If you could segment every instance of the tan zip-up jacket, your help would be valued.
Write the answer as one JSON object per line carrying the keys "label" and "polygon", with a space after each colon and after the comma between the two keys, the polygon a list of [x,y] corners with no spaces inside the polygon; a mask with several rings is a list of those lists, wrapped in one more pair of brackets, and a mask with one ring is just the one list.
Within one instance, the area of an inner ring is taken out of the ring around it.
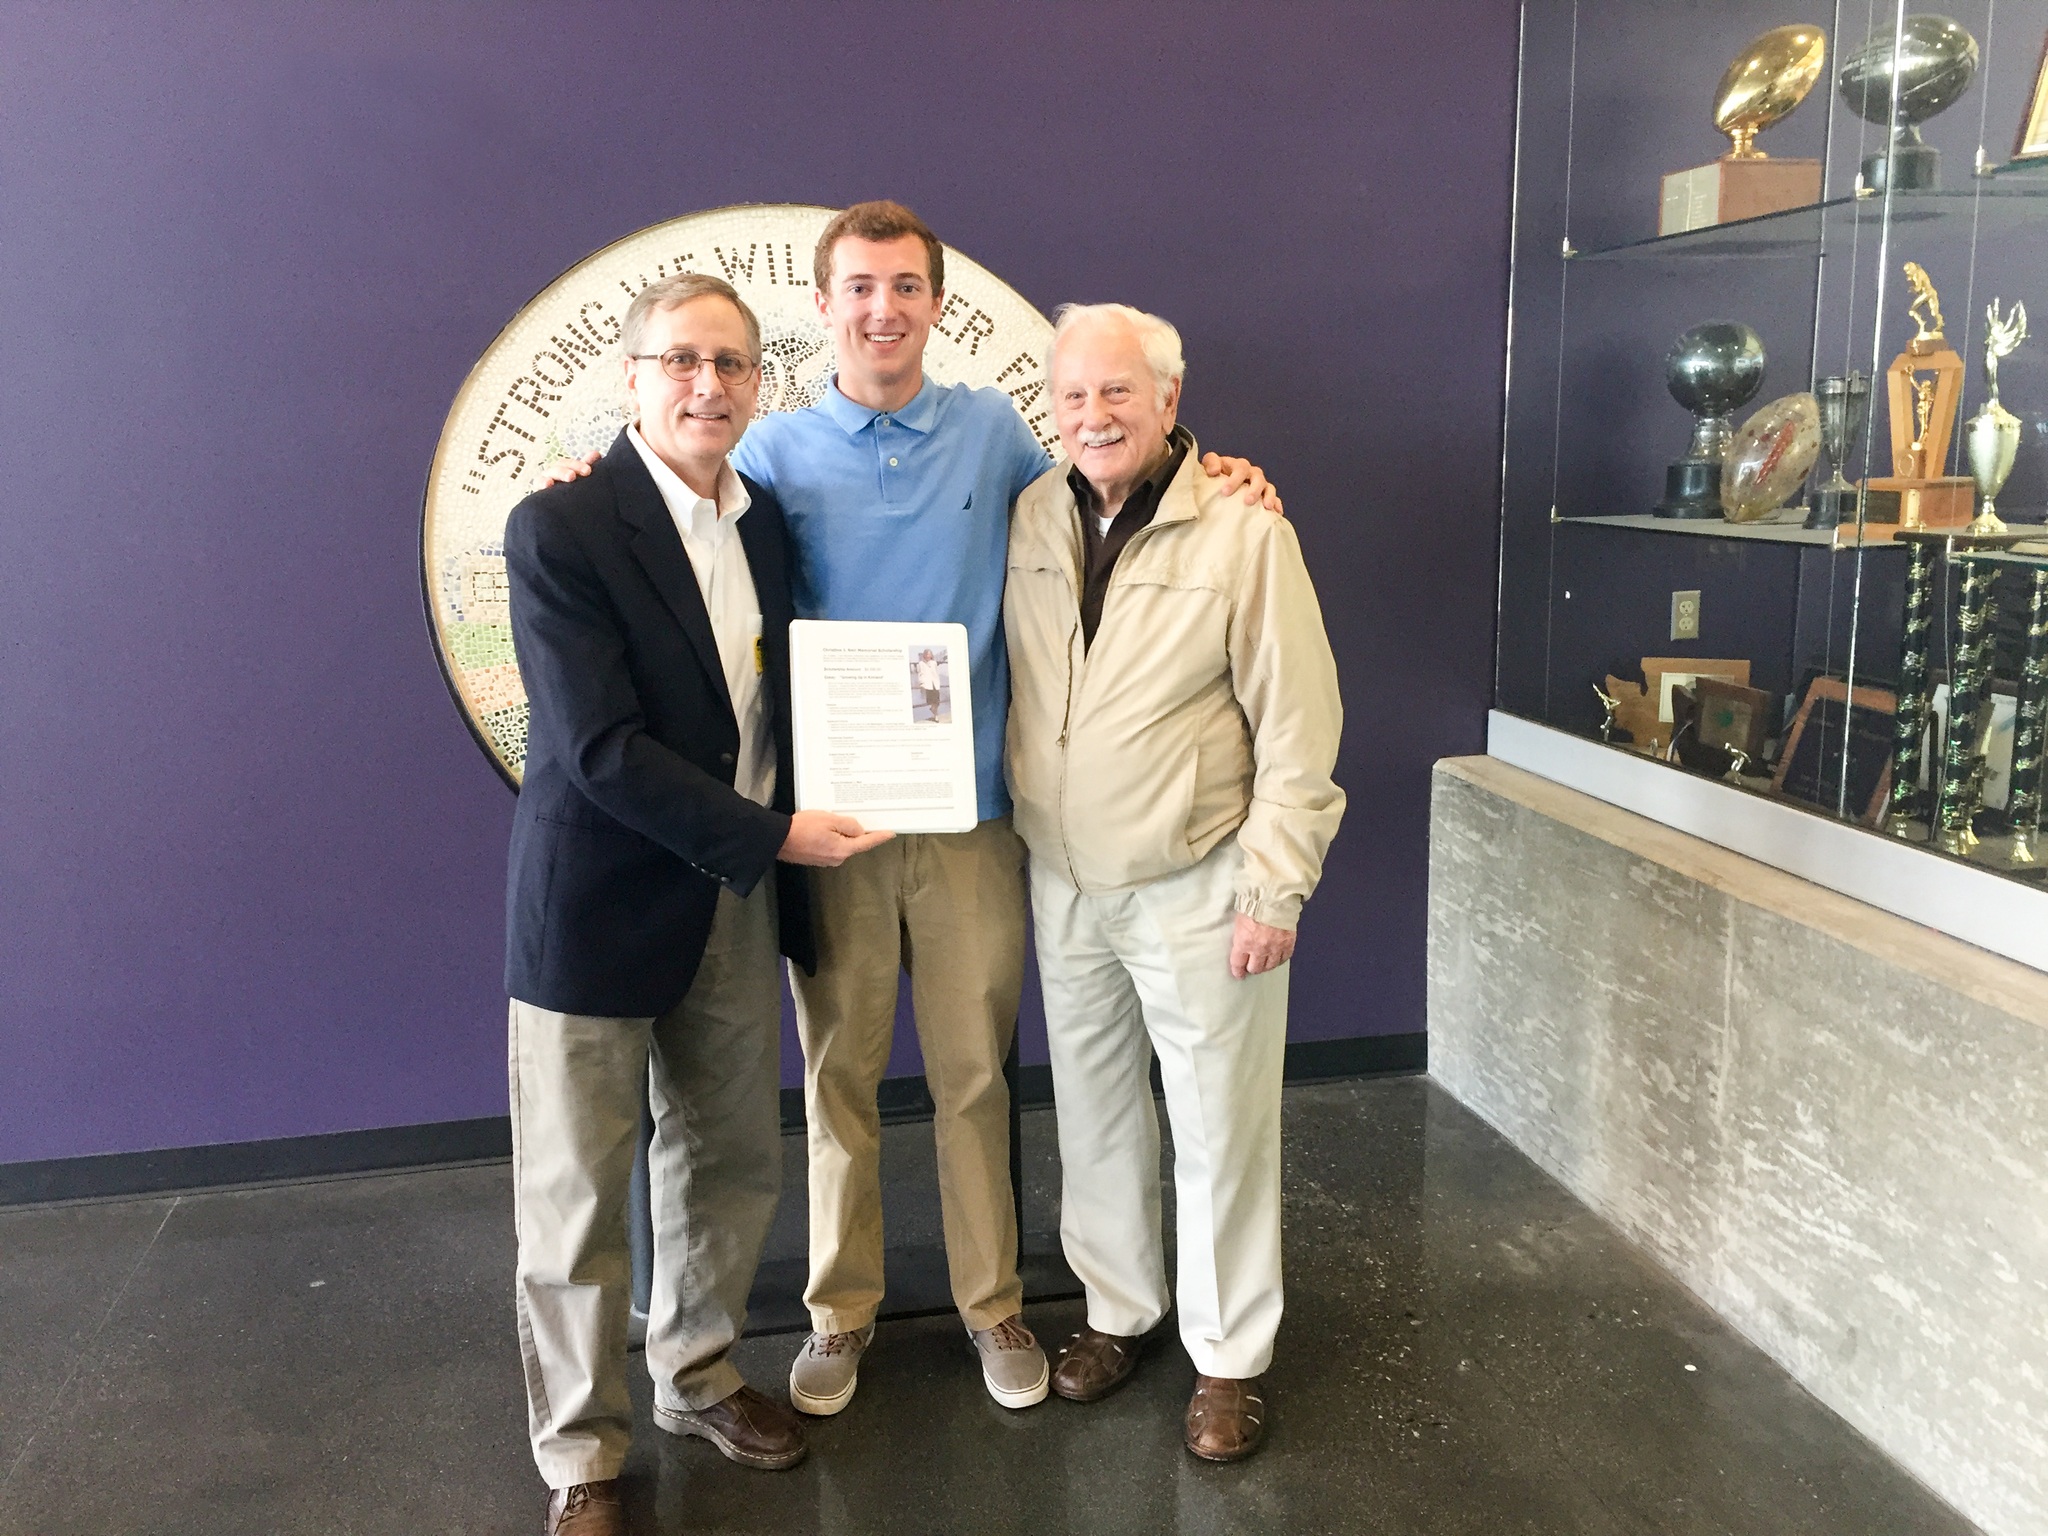
{"label": "tan zip-up jacket", "polygon": [[1237,910],[1274,927],[1291,928],[1317,881],[1346,799],[1331,777],[1341,731],[1341,707],[1333,657],[1294,531],[1286,521],[1223,491],[1191,446],[1151,522],[1133,535],[1112,572],[1094,645],[1084,648],[1080,614],[1083,544],[1065,457],[1023,492],[1012,519],[1004,613],[1012,677],[1006,763],[1018,830],[1031,852],[1085,893],[1129,887],[1191,867],[1234,831],[1245,856],[1237,887]]}

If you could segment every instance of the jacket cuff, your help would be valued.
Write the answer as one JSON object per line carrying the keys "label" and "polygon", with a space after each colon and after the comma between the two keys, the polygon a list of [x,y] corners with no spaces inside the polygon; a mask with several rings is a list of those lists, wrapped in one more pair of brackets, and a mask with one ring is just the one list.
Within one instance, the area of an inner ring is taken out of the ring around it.
{"label": "jacket cuff", "polygon": [[1303,898],[1297,895],[1280,895],[1254,889],[1237,891],[1235,910],[1256,922],[1279,929],[1294,930],[1297,926]]}
{"label": "jacket cuff", "polygon": [[766,807],[759,807],[757,815],[751,817],[746,839],[745,864],[732,874],[721,877],[724,885],[743,899],[750,895],[761,879],[775,865],[780,849],[786,840],[792,818],[789,814]]}

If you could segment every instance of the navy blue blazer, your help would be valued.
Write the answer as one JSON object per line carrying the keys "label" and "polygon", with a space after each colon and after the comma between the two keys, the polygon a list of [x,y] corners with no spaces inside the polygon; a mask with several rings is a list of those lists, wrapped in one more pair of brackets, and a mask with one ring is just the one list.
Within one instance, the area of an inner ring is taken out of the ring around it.
{"label": "navy blue blazer", "polygon": [[[684,997],[701,961],[722,883],[745,896],[775,864],[793,811],[794,772],[789,703],[790,548],[782,510],[764,487],[744,479],[752,504],[737,524],[762,610],[767,708],[778,769],[773,807],[759,806],[733,790],[740,734],[709,617],[680,535],[645,464],[623,431],[588,477],[532,493],[512,511],[504,538],[518,666],[531,708],[526,761],[511,834],[507,903],[506,988],[512,997],[548,1010],[604,1016],[660,1015]],[[815,967],[807,881],[801,868],[784,864],[776,873],[782,950],[808,971]]]}

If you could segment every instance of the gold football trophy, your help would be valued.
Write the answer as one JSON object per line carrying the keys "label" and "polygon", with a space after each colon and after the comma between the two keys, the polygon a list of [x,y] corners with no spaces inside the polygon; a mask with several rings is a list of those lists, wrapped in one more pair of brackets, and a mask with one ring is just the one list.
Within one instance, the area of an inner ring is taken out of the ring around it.
{"label": "gold football trophy", "polygon": [[1713,125],[1731,138],[1731,151],[1713,163],[1663,177],[1659,233],[1666,235],[1776,212],[1819,201],[1822,167],[1818,159],[1772,159],[1754,146],[1757,135],[1795,110],[1823,73],[1826,54],[1826,33],[1816,25],[1800,24],[1778,27],[1752,40],[1727,68],[1713,96]]}
{"label": "gold football trophy", "polygon": [[1893,475],[1868,480],[1866,516],[1873,521],[1896,521],[1901,528],[1962,528],[1972,521],[1975,484],[1971,476],[1943,475],[1957,417],[1964,372],[1963,362],[1946,341],[1938,293],[1925,270],[1916,262],[1906,262],[1903,271],[1912,294],[1910,310],[1917,332],[1887,370]]}

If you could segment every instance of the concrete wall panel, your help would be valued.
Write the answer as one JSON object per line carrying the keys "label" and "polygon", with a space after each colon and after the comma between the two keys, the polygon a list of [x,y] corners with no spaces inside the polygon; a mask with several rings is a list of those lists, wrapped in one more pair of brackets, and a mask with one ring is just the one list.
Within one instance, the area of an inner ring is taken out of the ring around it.
{"label": "concrete wall panel", "polygon": [[1821,1398],[1994,1536],[2048,1528],[2048,977],[1487,758],[1439,763],[1433,786],[1429,1008],[1432,1071],[1450,1090],[1661,1261]]}

